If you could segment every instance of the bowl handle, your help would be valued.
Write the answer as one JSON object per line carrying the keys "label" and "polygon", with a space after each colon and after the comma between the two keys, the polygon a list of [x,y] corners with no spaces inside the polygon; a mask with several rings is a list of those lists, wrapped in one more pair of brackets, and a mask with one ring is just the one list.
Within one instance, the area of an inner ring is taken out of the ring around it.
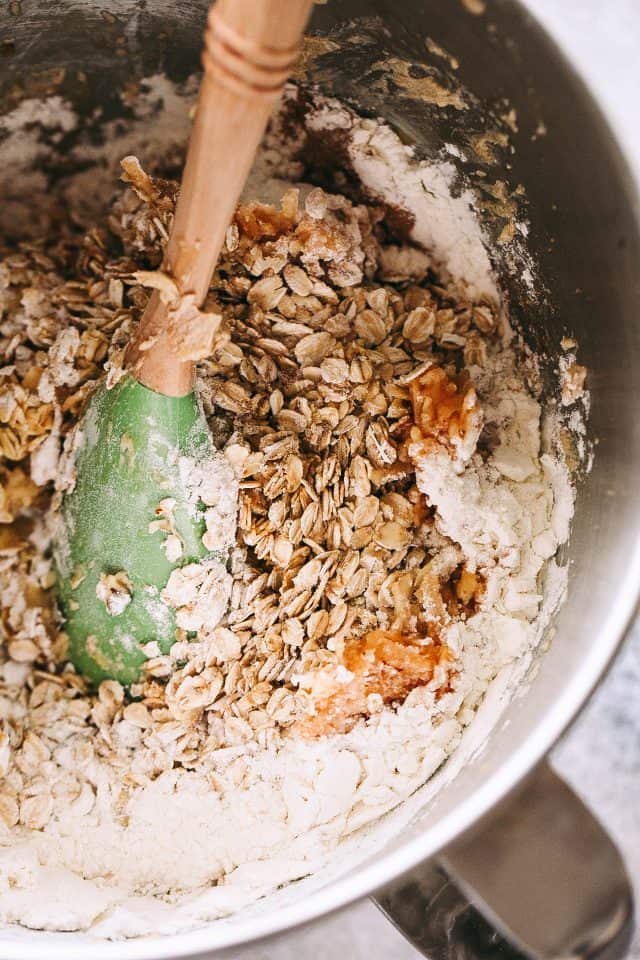
{"label": "bowl handle", "polygon": [[430,960],[508,960],[525,957],[537,960],[557,958],[615,960],[626,955],[633,927],[633,895],[622,857],[603,828],[573,791],[545,763],[486,820],[452,844],[434,861],[419,866],[373,899],[399,930]]}

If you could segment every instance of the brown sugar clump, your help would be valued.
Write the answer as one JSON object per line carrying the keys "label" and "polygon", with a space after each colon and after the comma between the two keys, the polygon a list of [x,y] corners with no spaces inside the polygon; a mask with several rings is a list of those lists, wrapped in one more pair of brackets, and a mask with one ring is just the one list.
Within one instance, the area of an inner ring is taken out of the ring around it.
{"label": "brown sugar clump", "polygon": [[410,397],[413,409],[414,427],[410,429],[409,438],[412,458],[429,453],[438,448],[444,447],[454,454],[454,458],[463,463],[473,455],[483,424],[483,416],[476,392],[466,373],[451,375],[439,366],[432,366],[409,383]]}
{"label": "brown sugar clump", "polygon": [[474,612],[477,608],[482,600],[485,590],[485,583],[483,578],[479,573],[470,571],[465,567],[463,567],[455,584],[455,594],[457,599],[464,610]]}
{"label": "brown sugar clump", "polygon": [[314,688],[311,693],[316,712],[297,724],[297,733],[307,738],[348,732],[360,718],[371,713],[371,698],[377,699],[380,705],[402,702],[411,691],[432,681],[437,667],[449,663],[452,658],[446,645],[437,640],[404,633],[398,630],[383,630],[379,629],[346,641],[338,670],[322,671],[314,678]]}
{"label": "brown sugar clump", "polygon": [[272,240],[292,230],[295,224],[298,212],[298,190],[288,190],[282,200],[281,209],[277,211],[274,206],[257,202],[240,205],[236,211],[235,220],[243,235],[251,240],[258,241]]}

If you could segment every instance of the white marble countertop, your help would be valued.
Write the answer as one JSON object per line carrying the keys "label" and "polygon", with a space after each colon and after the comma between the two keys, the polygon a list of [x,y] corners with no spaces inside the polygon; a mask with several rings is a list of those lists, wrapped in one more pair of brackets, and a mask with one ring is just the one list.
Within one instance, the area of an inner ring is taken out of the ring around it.
{"label": "white marble countertop", "polygon": [[[640,619],[611,671],[582,716],[553,754],[554,765],[590,806],[616,840],[625,857],[636,891],[636,900],[640,917]],[[590,64],[590,85],[605,108],[619,137],[637,158],[640,177],[640,115],[637,108],[640,85],[640,0],[527,0],[530,7],[571,56]],[[281,943],[274,943],[251,951],[252,960],[394,960],[417,960],[418,954],[367,900],[335,916],[322,921]],[[640,931],[629,955],[630,960],[640,960]]]}

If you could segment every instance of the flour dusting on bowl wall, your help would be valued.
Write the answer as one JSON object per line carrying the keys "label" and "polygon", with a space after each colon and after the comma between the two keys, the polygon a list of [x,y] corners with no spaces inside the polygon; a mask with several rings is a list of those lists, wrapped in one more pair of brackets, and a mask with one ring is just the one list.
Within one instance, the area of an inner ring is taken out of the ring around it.
{"label": "flour dusting on bowl wall", "polygon": [[[228,568],[188,563],[173,575],[157,602],[174,611],[180,635],[168,655],[149,637],[142,676],[129,689],[110,679],[93,688],[67,664],[64,630],[53,603],[50,541],[61,494],[74,484],[73,459],[83,403],[99,376],[118,383],[126,344],[157,276],[173,208],[193,81],[180,86],[157,74],[123,93],[129,120],[81,117],[61,94],[24,100],[0,119],[7,196],[0,264],[2,379],[1,397],[0,610],[4,631],[1,703],[0,914],[6,923],[115,938],[175,932],[245,909],[265,910],[271,901],[255,902],[291,881],[312,878],[276,894],[275,902],[295,899],[365,857],[400,829],[481,744],[528,670],[566,589],[566,568],[554,558],[568,538],[574,503],[572,473],[586,457],[584,374],[568,337],[551,391],[553,358],[536,356],[515,327],[495,267],[519,277],[532,300],[539,294],[519,203],[498,180],[481,196],[459,172],[471,158],[450,142],[424,161],[388,126],[306,86],[289,88],[254,167],[212,284],[206,308],[221,319],[197,372],[204,409],[231,478],[224,492],[217,477],[200,478],[208,548],[233,543]],[[444,88],[396,58],[389,73],[404,90],[462,114],[471,97],[459,87]],[[129,602],[127,583],[110,570],[104,580],[105,605],[115,617]],[[162,501],[153,522],[168,551],[178,551],[169,503]],[[491,131],[474,148],[493,162]]]}

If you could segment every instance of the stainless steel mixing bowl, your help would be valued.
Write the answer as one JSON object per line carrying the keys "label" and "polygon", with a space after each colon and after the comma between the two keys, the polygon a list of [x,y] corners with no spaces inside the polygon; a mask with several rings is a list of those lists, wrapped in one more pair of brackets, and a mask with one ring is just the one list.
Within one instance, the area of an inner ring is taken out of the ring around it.
{"label": "stainless steel mixing bowl", "polygon": [[[499,154],[499,169],[480,160],[461,167],[480,191],[499,176],[512,194],[519,183],[525,187],[530,247],[546,283],[546,297],[532,303],[516,267],[503,257],[498,267],[515,318],[533,344],[552,353],[564,333],[578,337],[581,360],[588,366],[592,405],[590,432],[597,445],[593,469],[581,482],[568,559],[570,566],[569,598],[556,621],[557,631],[526,693],[511,704],[488,744],[404,829],[352,869],[286,906],[218,922],[189,933],[132,942],[97,943],[79,935],[0,930],[0,955],[5,958],[149,958],[203,955],[294,927],[375,891],[386,912],[432,957],[508,955],[510,951],[475,908],[529,957],[620,955],[624,948],[633,913],[628,882],[619,854],[579,801],[546,767],[545,756],[603,676],[633,615],[640,586],[640,500],[635,496],[640,472],[640,222],[638,188],[603,116],[561,53],[516,0],[487,0],[485,14],[475,15],[459,0],[332,0],[316,9],[311,32],[318,38],[307,59],[308,78],[367,113],[383,115],[422,155],[431,156],[443,140],[467,150],[471,138],[506,122],[499,117],[514,107],[518,126],[510,138],[515,151]],[[0,9],[0,114],[5,116],[29,99],[58,95],[69,100],[83,121],[54,142],[41,164],[45,178],[56,180],[79,140],[99,142],[104,123],[131,112],[120,94],[134,79],[163,71],[179,82],[197,65],[206,0],[101,0],[14,0]],[[405,78],[430,76],[447,89],[460,82],[476,98],[470,110],[441,109],[398,82],[390,63],[402,64]],[[0,141],[0,196],[19,195],[21,185],[7,165]],[[494,207],[487,212],[489,230],[498,231],[504,223]],[[440,47],[458,59],[457,70],[438,52]]]}

